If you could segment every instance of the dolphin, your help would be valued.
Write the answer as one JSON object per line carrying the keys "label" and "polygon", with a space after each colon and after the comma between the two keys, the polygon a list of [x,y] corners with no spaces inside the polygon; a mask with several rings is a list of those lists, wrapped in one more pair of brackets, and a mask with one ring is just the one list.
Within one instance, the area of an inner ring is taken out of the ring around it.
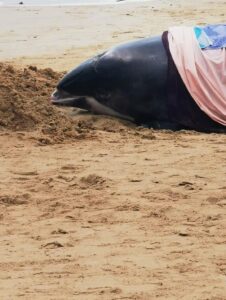
{"label": "dolphin", "polygon": [[[201,111],[187,91],[177,71],[175,69],[176,79],[183,92],[184,104],[182,100],[174,107],[169,102],[168,88],[169,84],[169,54],[164,43],[162,36],[155,36],[132,41],[115,46],[106,51],[87,60],[66,74],[59,82],[51,97],[51,102],[55,105],[75,107],[89,111],[93,113],[113,116],[119,118],[125,119],[147,127],[176,130],[183,129],[193,129],[203,131],[215,131],[220,125],[216,123]],[[174,112],[179,111],[179,118],[174,118]],[[185,106],[187,110],[184,117]]]}

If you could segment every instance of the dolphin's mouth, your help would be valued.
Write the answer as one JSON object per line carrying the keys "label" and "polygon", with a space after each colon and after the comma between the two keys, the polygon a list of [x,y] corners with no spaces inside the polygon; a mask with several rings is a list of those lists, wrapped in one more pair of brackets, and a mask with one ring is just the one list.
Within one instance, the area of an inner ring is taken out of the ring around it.
{"label": "dolphin's mouth", "polygon": [[64,98],[58,99],[52,99],[51,97],[51,102],[53,105],[64,106],[75,106],[77,101],[77,99],[75,98],[68,98],[62,99]]}
{"label": "dolphin's mouth", "polygon": [[69,93],[63,91],[55,90],[51,96],[50,100],[52,104],[60,106],[76,106],[77,102],[81,97],[77,96],[70,95]]}
{"label": "dolphin's mouth", "polygon": [[88,96],[74,96],[64,91],[63,91],[56,89],[51,96],[50,100],[52,104],[60,106],[67,106],[74,107],[92,112],[93,113],[105,115],[109,115],[123,119],[130,121],[134,121],[134,118],[128,115],[122,114],[116,110],[101,103],[96,99],[94,97]]}

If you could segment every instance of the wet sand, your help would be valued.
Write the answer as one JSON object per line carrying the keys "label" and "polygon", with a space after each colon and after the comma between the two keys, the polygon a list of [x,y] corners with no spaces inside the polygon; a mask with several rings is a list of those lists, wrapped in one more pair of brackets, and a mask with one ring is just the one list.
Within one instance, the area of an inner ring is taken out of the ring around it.
{"label": "wet sand", "polygon": [[[157,5],[152,3],[94,7],[16,8],[0,8],[1,26],[0,33],[1,43],[0,58],[4,63],[0,68],[7,68],[1,77],[0,96],[0,273],[0,299],[89,299],[143,299],[226,299],[226,157],[226,136],[222,134],[206,134],[189,131],[176,132],[145,129],[108,117],[85,114],[68,116],[68,111],[49,108],[48,95],[61,74],[36,70],[35,66],[42,68],[50,67],[57,71],[68,70],[84,59],[121,41],[157,34],[174,24],[201,24],[225,21],[226,2],[195,1],[184,5],[182,1],[162,1]],[[9,62],[21,70],[26,66],[25,72],[6,66],[5,62]]]}

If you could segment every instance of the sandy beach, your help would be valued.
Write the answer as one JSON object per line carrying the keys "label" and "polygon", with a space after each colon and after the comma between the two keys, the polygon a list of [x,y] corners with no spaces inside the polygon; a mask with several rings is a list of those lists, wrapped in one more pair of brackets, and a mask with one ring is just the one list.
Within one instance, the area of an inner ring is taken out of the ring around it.
{"label": "sandy beach", "polygon": [[1,30],[0,35],[0,239],[0,299],[7,300],[22,299],[47,300],[82,299],[87,300],[102,299],[106,300],[129,299],[147,300],[152,299],[173,299],[222,300],[226,298],[226,134],[207,134],[190,131],[171,132],[140,128],[131,123],[108,117],[74,112],[53,107],[49,103],[49,96],[57,82],[65,72],[89,57],[120,42],[159,34],[170,26],[184,24],[188,25],[226,22],[226,2],[205,0],[184,2],[180,0],[172,1],[167,0],[103,6],[45,7],[0,7]]}

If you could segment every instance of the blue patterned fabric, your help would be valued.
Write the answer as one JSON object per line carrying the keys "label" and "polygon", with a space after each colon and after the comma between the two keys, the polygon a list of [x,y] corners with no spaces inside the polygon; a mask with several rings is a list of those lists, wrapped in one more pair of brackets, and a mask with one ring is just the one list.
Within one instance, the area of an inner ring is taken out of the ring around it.
{"label": "blue patterned fabric", "polygon": [[226,46],[226,24],[219,24],[217,25],[208,25],[203,27],[199,27],[199,26],[194,27],[194,32],[199,43],[201,49],[214,49],[225,48]]}

